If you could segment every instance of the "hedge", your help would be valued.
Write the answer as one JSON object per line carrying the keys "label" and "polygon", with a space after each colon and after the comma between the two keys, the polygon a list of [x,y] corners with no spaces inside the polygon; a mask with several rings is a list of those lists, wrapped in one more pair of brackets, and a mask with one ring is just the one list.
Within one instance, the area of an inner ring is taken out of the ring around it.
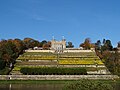
{"label": "hedge", "polygon": [[38,67],[40,68],[34,67],[24,67],[20,69],[20,72],[26,75],[86,75],[87,74],[87,70],[84,68],[62,68],[58,67],[60,68],[56,67]]}

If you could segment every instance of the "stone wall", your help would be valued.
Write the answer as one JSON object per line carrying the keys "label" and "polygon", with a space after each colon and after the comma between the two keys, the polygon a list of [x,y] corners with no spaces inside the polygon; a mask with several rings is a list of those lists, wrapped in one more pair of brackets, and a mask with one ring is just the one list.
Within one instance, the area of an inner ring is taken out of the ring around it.
{"label": "stone wall", "polygon": [[0,75],[0,80],[72,80],[87,79],[116,79],[120,78],[116,75]]}
{"label": "stone wall", "polygon": [[54,50],[25,50],[25,52],[54,52]]}
{"label": "stone wall", "polygon": [[[75,53],[80,52],[96,52],[93,50],[65,50],[62,52],[74,52],[72,53],[77,52]],[[54,53],[54,50],[25,50],[25,52],[50,52]]]}
{"label": "stone wall", "polygon": [[64,50],[64,52],[70,52],[74,53],[75,51],[75,53],[82,52],[96,52],[93,50]]}

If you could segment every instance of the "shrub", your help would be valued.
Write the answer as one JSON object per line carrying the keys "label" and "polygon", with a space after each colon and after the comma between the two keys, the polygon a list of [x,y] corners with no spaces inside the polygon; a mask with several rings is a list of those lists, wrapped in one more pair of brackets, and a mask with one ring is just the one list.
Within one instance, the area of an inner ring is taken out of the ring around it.
{"label": "shrub", "polygon": [[26,74],[31,75],[86,75],[87,74],[87,70],[84,68],[64,68],[50,67],[41,67],[37,68],[29,67],[23,67],[25,68],[21,68],[20,71],[22,73],[26,75]]}
{"label": "shrub", "polygon": [[92,80],[82,79],[82,80],[74,82],[75,83],[70,83],[64,86],[63,90],[113,90],[113,89],[112,85],[103,83],[103,82],[94,81]]}

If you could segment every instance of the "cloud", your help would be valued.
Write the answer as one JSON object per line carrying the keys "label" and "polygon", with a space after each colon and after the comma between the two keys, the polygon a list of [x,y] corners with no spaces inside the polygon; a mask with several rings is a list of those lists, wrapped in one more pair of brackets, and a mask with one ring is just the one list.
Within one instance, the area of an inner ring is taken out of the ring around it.
{"label": "cloud", "polygon": [[37,21],[45,21],[45,17],[37,15],[38,14],[36,14],[32,16],[33,19]]}
{"label": "cloud", "polygon": [[50,17],[41,16],[37,14],[33,14],[35,15],[32,15],[32,19],[37,21],[42,22],[43,21],[52,23],[56,22],[56,20]]}

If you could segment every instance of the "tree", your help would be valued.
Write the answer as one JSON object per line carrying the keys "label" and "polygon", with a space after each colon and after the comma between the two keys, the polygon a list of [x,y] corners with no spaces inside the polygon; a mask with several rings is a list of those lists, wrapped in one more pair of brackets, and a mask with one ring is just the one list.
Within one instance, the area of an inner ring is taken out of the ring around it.
{"label": "tree", "polygon": [[[112,74],[116,74],[120,76],[120,59],[119,61],[120,56],[118,52],[118,49],[116,48],[113,49],[113,47],[110,40],[105,40],[104,38],[103,43],[103,45],[102,45],[100,50],[96,49],[96,54],[101,58],[99,59],[103,59],[102,60],[105,64],[108,69]],[[109,52],[112,50],[114,50],[114,52]]]}
{"label": "tree", "polygon": [[95,44],[95,48],[98,50],[102,49],[101,48],[101,41],[99,39]]}
{"label": "tree", "polygon": [[31,42],[34,40],[31,38],[24,38],[23,42],[24,42],[26,49],[31,48]]}
{"label": "tree", "polygon": [[120,42],[119,40],[117,47],[120,48]]}
{"label": "tree", "polygon": [[113,50],[113,47],[110,40],[106,40],[101,48],[101,51],[110,50],[110,51]]}
{"label": "tree", "polygon": [[49,45],[46,43],[42,45],[44,46],[42,47],[43,49],[48,50],[50,49]]}
{"label": "tree", "polygon": [[47,43],[45,42],[42,47],[43,49],[48,50],[49,50],[51,46],[51,42],[49,40]]}
{"label": "tree", "polygon": [[31,48],[35,48],[33,47],[39,46],[39,41],[35,40],[31,38],[25,38],[23,41],[26,47],[26,49]]}
{"label": "tree", "polygon": [[71,43],[73,42],[68,42],[68,46],[67,44],[66,48],[73,48],[75,46]]}
{"label": "tree", "polygon": [[120,76],[120,62],[119,58],[120,58],[118,51],[114,51],[116,52],[110,54],[108,58],[105,60],[105,64],[109,70],[112,74],[115,74]]}
{"label": "tree", "polygon": [[92,46],[90,38],[86,38],[84,42],[85,43],[80,44],[80,47],[82,47],[87,50],[88,48],[89,50]]}
{"label": "tree", "polygon": [[107,49],[111,51],[113,48],[113,47],[110,40],[106,40],[105,46],[106,44],[107,48]]}
{"label": "tree", "polygon": [[40,43],[40,47],[44,47],[42,46],[47,43],[47,42],[48,41],[44,40]]}
{"label": "tree", "polygon": [[5,61],[1,60],[0,61],[0,70],[4,69],[5,67]]}
{"label": "tree", "polygon": [[103,45],[107,42],[105,41],[107,40],[103,39]]}
{"label": "tree", "polygon": [[14,39],[12,42],[15,44],[17,51],[16,53],[18,54],[22,54],[24,49],[25,49],[25,46],[22,40],[18,39]]}

